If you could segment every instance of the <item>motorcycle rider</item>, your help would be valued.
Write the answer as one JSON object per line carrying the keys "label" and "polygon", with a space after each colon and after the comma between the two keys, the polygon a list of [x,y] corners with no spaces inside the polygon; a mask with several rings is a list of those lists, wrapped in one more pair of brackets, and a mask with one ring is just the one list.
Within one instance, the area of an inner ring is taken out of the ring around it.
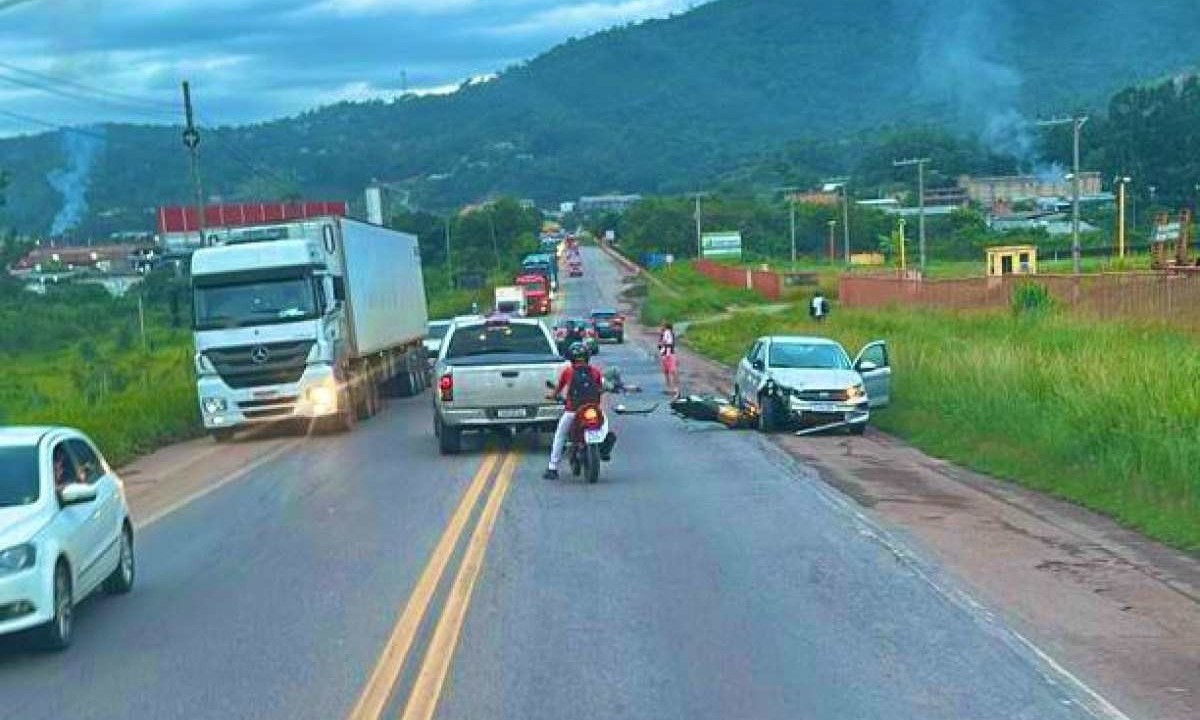
{"label": "motorcycle rider", "polygon": [[[561,373],[555,389],[547,398],[552,399],[562,398],[566,409],[561,417],[554,436],[548,467],[543,477],[548,480],[558,479],[557,468],[562,459],[566,443],[574,422],[577,408],[585,404],[599,404],[604,390],[604,377],[599,369],[589,364],[590,355],[584,343],[576,341],[568,347],[566,355],[572,364]],[[609,461],[617,436],[611,432],[599,448],[602,461]]]}

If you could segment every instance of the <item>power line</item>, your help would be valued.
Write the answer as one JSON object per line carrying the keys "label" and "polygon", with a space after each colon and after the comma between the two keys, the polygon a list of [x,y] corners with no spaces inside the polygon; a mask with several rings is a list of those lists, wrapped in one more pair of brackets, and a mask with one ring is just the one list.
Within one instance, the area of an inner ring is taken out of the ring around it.
{"label": "power line", "polygon": [[37,125],[63,132],[67,132],[90,137],[101,140],[105,140],[106,136],[100,133],[82,128],[63,125],[61,124],[16,112],[0,109],[0,116],[5,116],[23,122]]}
{"label": "power line", "polygon": [[34,78],[43,81],[68,86],[87,93],[109,98],[124,103],[140,105],[162,112],[169,111],[173,113],[177,110],[177,105],[173,102],[123,93],[96,87],[66,77],[28,69],[6,62],[0,61],[0,68]]}
{"label": "power line", "polygon": [[163,117],[169,113],[164,109],[151,110],[130,103],[85,95],[54,86],[42,81],[34,80],[0,72],[0,80],[19,86],[71,100],[92,104],[105,104],[125,112],[142,114],[144,116]]}

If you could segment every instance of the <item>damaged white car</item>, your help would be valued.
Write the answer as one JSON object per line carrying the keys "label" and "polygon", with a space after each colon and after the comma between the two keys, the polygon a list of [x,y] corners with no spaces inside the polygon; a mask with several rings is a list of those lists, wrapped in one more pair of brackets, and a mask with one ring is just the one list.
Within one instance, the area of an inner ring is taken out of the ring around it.
{"label": "damaged white car", "polygon": [[844,428],[853,434],[862,434],[870,421],[870,409],[884,407],[889,403],[891,371],[887,343],[880,341],[867,344],[853,362],[841,344],[825,338],[792,336],[772,336],[758,339],[739,363],[734,378],[734,401],[739,407],[756,409],[760,428],[766,433],[789,427],[798,427],[801,434]]}

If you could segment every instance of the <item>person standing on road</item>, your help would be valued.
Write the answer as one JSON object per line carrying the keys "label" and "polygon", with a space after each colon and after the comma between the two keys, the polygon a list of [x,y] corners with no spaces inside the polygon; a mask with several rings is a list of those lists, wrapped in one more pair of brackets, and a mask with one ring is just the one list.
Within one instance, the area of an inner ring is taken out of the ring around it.
{"label": "person standing on road", "polygon": [[661,327],[660,332],[658,348],[660,356],[660,362],[665,382],[665,393],[672,395],[678,395],[680,391],[678,377],[678,363],[676,351],[676,337],[672,323],[664,321]]}
{"label": "person standing on road", "polygon": [[809,311],[810,317],[818,322],[823,322],[828,316],[830,312],[829,302],[819,290],[810,302]]}
{"label": "person standing on road", "polygon": [[[557,470],[562,458],[569,435],[575,420],[576,411],[579,407],[589,404],[600,405],[604,388],[604,377],[599,369],[589,364],[590,353],[582,342],[575,342],[568,348],[567,356],[571,363],[561,374],[554,392],[549,395],[549,399],[563,399],[565,410],[556,429],[552,445],[548,468],[542,477],[548,480],[555,480],[559,478]],[[616,437],[610,432],[609,437],[601,448],[601,459],[607,461]]]}

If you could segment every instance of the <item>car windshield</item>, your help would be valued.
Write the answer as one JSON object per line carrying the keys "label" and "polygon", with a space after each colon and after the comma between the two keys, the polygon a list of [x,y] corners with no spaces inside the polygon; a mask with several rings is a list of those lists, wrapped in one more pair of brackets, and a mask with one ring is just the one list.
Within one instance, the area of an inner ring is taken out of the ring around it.
{"label": "car windshield", "polygon": [[610,311],[597,311],[592,313],[592,318],[598,320],[611,320],[617,317],[617,313]]}
{"label": "car windshield", "polygon": [[850,368],[850,362],[844,351],[835,345],[803,343],[773,343],[770,350],[769,363],[773,369],[819,369],[846,370]]}
{"label": "car windshield", "polygon": [[212,285],[197,285],[194,295],[196,329],[204,330],[242,327],[292,322],[315,319],[319,314],[314,283],[309,277]]}
{"label": "car windshield", "polygon": [[38,470],[38,452],[36,447],[28,446],[18,446],[14,447],[0,447],[0,507],[15,507],[33,504],[38,500],[40,493],[40,482]]}
{"label": "car windshield", "polygon": [[539,325],[527,324],[487,324],[459,328],[452,334],[446,354],[446,359],[464,358],[490,354],[528,354],[541,355],[550,354],[554,352]]}
{"label": "car windshield", "polygon": [[541,282],[528,282],[523,285],[525,290],[532,292],[540,292],[544,291],[544,284]]}

